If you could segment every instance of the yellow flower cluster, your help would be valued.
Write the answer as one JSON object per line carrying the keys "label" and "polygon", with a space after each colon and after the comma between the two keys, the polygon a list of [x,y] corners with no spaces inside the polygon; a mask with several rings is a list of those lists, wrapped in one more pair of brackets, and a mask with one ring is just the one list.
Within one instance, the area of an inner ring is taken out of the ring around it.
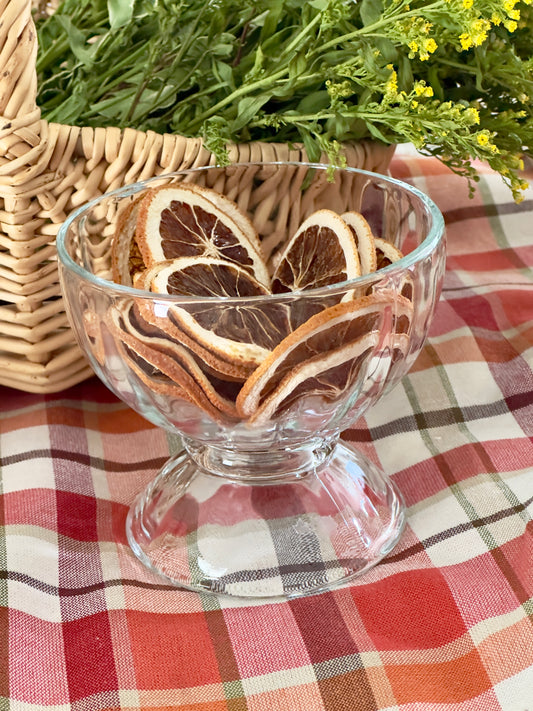
{"label": "yellow flower cluster", "polygon": [[[503,25],[509,32],[513,32],[518,28],[521,15],[517,5],[521,2],[530,5],[533,0],[492,0],[489,5],[481,10],[476,0],[444,0],[448,5],[452,5],[463,30],[458,37],[461,49],[465,51],[482,45],[488,39],[488,34],[492,26]],[[423,61],[427,61],[438,48],[438,43],[435,37],[431,36],[433,25],[423,17],[412,14],[396,22],[394,34],[410,49],[409,59],[417,57]],[[490,19],[481,15],[489,9]],[[410,10],[407,4],[405,9]]]}
{"label": "yellow flower cluster", "polygon": [[426,97],[432,97],[434,93],[432,86],[427,86],[425,81],[417,81],[415,84],[413,89],[416,96],[421,97],[421,96]]}
{"label": "yellow flower cluster", "polygon": [[471,22],[468,31],[462,33],[459,37],[462,49],[467,50],[474,46],[480,46],[487,38],[491,25],[489,21],[483,18],[477,18]]}
{"label": "yellow flower cluster", "polygon": [[[491,26],[497,26],[502,25],[511,33],[515,32],[519,25],[521,16],[520,9],[516,6],[521,2],[527,5],[531,4],[533,0],[496,0],[492,5],[494,6],[489,20],[478,17],[470,22],[468,29],[459,36],[462,48],[466,50],[472,47],[481,45],[487,38]],[[476,6],[474,0],[462,0],[462,5],[463,9],[476,11]]]}
{"label": "yellow flower cluster", "polygon": [[421,61],[427,61],[438,47],[436,40],[429,35],[432,29],[432,24],[423,18],[418,16],[412,16],[396,24],[396,33],[408,47],[410,51],[409,58],[413,58],[417,56]]}
{"label": "yellow flower cluster", "polygon": [[498,149],[491,141],[491,133],[485,129],[480,131],[476,135],[476,139],[479,146],[489,149],[493,153],[497,153]]}
{"label": "yellow flower cluster", "polygon": [[[521,3],[531,5],[533,0],[492,0],[481,9],[481,4],[475,0],[444,0],[445,4],[452,5],[464,29],[459,36],[460,47],[464,50],[468,50],[474,47],[482,45],[487,39],[491,27],[502,25],[511,33],[518,29],[521,17],[520,9],[516,6]],[[488,17],[481,16],[488,11],[491,13]]]}
{"label": "yellow flower cluster", "polygon": [[386,101],[391,101],[396,99],[398,95],[398,77],[397,73],[392,64],[387,65],[387,67],[390,71],[390,75],[388,80],[385,86],[384,97]]}

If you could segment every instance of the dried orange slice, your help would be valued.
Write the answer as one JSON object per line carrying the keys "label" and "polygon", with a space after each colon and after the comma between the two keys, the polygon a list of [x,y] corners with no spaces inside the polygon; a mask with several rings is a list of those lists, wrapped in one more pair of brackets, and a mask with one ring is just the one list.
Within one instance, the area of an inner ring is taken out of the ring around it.
{"label": "dried orange slice", "polygon": [[90,350],[96,360],[100,365],[104,366],[106,361],[106,354],[104,338],[102,331],[105,327],[105,322],[97,311],[87,308],[82,311],[82,320],[84,331],[90,347]]}
{"label": "dried orange slice", "polygon": [[[168,317],[175,325],[203,348],[216,354],[218,358],[245,368],[256,367],[287,334],[290,330],[287,317],[287,307],[282,304],[256,304],[246,298],[269,295],[270,291],[242,267],[222,259],[200,257],[196,258],[180,258],[154,266],[150,271],[150,290],[159,293],[187,296],[208,297],[202,300],[169,305]],[[214,297],[240,297],[244,300],[242,305],[232,302],[226,304],[219,301],[215,304],[209,298]]]}
{"label": "dried orange slice", "polygon": [[[178,372],[178,383],[185,391],[192,383],[184,378],[181,368],[194,379],[193,388],[192,401],[199,401],[198,392],[194,384],[202,390],[212,404],[222,413],[229,416],[236,417],[235,399],[241,387],[242,382],[220,378],[212,369],[206,367],[195,354],[182,344],[172,340],[165,333],[146,330],[145,323],[135,306],[134,302],[130,302],[121,311],[120,324],[124,333],[131,335],[135,340],[137,351],[141,343],[149,348],[142,351],[144,359],[148,360],[162,372],[171,378]],[[132,342],[128,339],[130,347]]]}
{"label": "dried orange slice", "polygon": [[133,348],[129,346],[121,340],[117,342],[118,349],[124,362],[127,366],[148,388],[152,392],[176,399],[186,400],[189,403],[196,404],[191,398],[187,391],[177,384],[154,365],[144,358]]}
{"label": "dried orange slice", "polygon": [[377,344],[381,331],[394,331],[396,321],[402,316],[411,314],[412,306],[405,298],[373,294],[332,306],[315,315],[281,342],[247,380],[237,398],[237,412],[252,422],[268,420],[289,396],[303,396],[322,389],[326,398],[339,390],[338,376],[344,372],[344,388],[354,381],[359,367],[357,359],[365,352]]}
{"label": "dried orange slice", "polygon": [[374,240],[376,254],[377,270],[381,269],[403,258],[402,252],[391,242],[382,238],[375,237]]}
{"label": "dried orange slice", "polygon": [[281,411],[289,409],[294,403],[303,398],[307,399],[316,396],[332,401],[338,400],[356,381],[363,365],[378,343],[378,333],[368,333],[338,349],[324,354],[322,358],[303,362],[291,370],[248,419],[249,424],[265,424]]}
{"label": "dried orange slice", "polygon": [[360,276],[360,266],[357,248],[351,231],[340,217],[331,210],[322,209],[315,212],[302,223],[279,256],[272,276],[271,287],[273,294],[320,287],[338,283]]}
{"label": "dried orange slice", "polygon": [[357,247],[361,268],[361,274],[365,275],[375,271],[377,266],[374,238],[371,228],[365,218],[359,213],[355,211],[349,211],[342,214],[341,217],[351,230],[354,239]]}
{"label": "dried orange slice", "polygon": [[148,191],[139,207],[136,232],[136,239],[146,266],[150,267],[155,263],[181,257],[201,257],[222,258],[237,264],[254,275],[256,279],[264,284],[269,284],[268,270],[260,252],[259,239],[251,223],[235,205],[215,191],[188,184],[177,184],[157,187]]}
{"label": "dried orange slice", "polygon": [[156,264],[148,272],[149,284],[144,280],[145,289],[148,285],[150,291],[162,294],[203,297],[247,297],[262,296],[270,294],[270,290],[241,266],[223,259],[210,257],[183,257]]}
{"label": "dried orange slice", "polygon": [[[382,238],[375,237],[375,243],[377,266],[378,270],[390,265],[400,260],[404,256],[401,250],[391,242]],[[401,283],[398,289],[401,295],[412,301],[415,291],[415,286],[411,274],[406,270],[402,278]]]}
{"label": "dried orange slice", "polygon": [[[137,331],[129,319],[129,306],[127,311],[110,310],[108,322],[123,351],[123,355],[130,368],[152,389],[155,384],[161,393],[185,399],[194,404],[215,419],[235,415],[235,406],[231,401],[216,391],[215,387],[204,378],[206,389],[201,385],[195,377],[198,373],[202,377],[201,370],[184,348],[174,344],[172,350],[168,349],[164,339],[147,338]],[[211,397],[206,392],[207,388]]]}
{"label": "dried orange slice", "polygon": [[129,286],[133,284],[135,276],[146,268],[140,251],[135,239],[138,211],[142,195],[127,204],[121,211],[118,216],[111,249],[112,277],[115,282]]}
{"label": "dried orange slice", "polygon": [[176,342],[186,347],[200,359],[206,370],[223,380],[243,382],[255,368],[255,364],[251,366],[244,366],[226,359],[221,355],[203,347],[180,328],[172,318],[169,304],[143,301],[135,306],[135,317],[142,332],[151,337],[166,337],[170,343]]}

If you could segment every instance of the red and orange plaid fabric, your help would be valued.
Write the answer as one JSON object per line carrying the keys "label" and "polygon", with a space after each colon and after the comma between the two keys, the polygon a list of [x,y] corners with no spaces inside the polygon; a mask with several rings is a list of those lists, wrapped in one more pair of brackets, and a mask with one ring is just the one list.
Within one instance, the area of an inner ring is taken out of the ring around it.
{"label": "red and orange plaid fabric", "polygon": [[176,589],[147,572],[130,552],[123,532],[128,507],[177,443],[132,412],[95,379],[56,395],[38,396],[0,388],[1,531],[0,540],[0,709],[8,711],[164,711],[533,711],[533,322],[533,190],[516,206],[499,177],[484,171],[474,200],[469,199],[466,184],[433,159],[399,154],[392,164],[393,175],[412,182],[435,199],[448,224],[448,268],[442,297],[426,347],[407,377],[344,436],[385,469],[403,491],[408,507],[408,523],[402,541],[389,557],[366,576],[338,590],[306,598],[265,604],[214,598]]}

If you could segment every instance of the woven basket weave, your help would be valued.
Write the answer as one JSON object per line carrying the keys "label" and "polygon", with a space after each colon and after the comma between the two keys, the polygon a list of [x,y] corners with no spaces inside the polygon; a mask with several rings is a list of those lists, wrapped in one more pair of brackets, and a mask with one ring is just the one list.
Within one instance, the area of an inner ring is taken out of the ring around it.
{"label": "woven basket weave", "polygon": [[[31,392],[43,393],[60,391],[91,376],[92,372],[76,343],[67,321],[58,280],[55,240],[59,227],[70,211],[92,198],[128,183],[184,168],[212,164],[212,156],[202,145],[201,140],[119,128],[96,128],[61,125],[44,121],[36,104],[37,82],[35,66],[37,47],[31,0],[0,0],[0,231],[0,384]],[[304,150],[283,144],[251,143],[231,147],[231,160],[305,160]],[[394,147],[362,142],[345,148],[348,165],[378,172],[386,172]]]}

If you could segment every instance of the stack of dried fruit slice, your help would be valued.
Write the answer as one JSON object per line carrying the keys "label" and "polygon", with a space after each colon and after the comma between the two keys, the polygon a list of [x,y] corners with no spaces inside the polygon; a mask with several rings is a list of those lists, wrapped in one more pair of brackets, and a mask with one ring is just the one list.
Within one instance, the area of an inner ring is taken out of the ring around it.
{"label": "stack of dried fruit slice", "polygon": [[[371,272],[402,257],[398,249],[374,235],[363,216],[353,211],[339,215],[327,209],[319,210],[308,217],[273,260],[264,260],[260,241],[251,221],[229,200],[212,189],[180,183],[151,189],[132,201],[118,218],[112,256],[114,280],[154,294],[182,296],[178,301],[139,296],[109,314],[108,323],[131,370],[152,390],[193,403],[211,418],[230,423],[240,420],[256,425],[266,423],[300,403],[316,397],[335,402],[354,388],[370,357],[387,340],[387,333],[409,332],[413,306],[408,299],[391,293],[362,295],[352,288],[314,295],[310,290],[332,286]],[[294,293],[295,299],[276,299],[275,294]]]}
{"label": "stack of dried fruit slice", "polygon": [[[119,217],[117,233],[114,241],[115,251],[113,262],[115,266],[114,279],[120,283],[128,282],[128,271],[136,274],[143,270],[138,268],[138,258],[141,257],[144,268],[149,268],[157,263],[181,257],[208,257],[225,259],[245,269],[266,285],[270,282],[267,268],[261,255],[259,238],[252,224],[236,205],[215,191],[187,184],[179,184],[150,189],[130,204]],[[128,260],[122,256],[126,251]]]}
{"label": "stack of dried fruit slice", "polygon": [[312,317],[281,342],[245,382],[237,398],[237,409],[240,415],[254,422],[265,422],[276,413],[286,409],[298,398],[318,395],[329,400],[339,399],[356,382],[363,358],[377,346],[384,329],[395,330],[396,322],[404,315],[410,316],[411,306],[409,301],[400,297],[395,299],[377,293],[330,307]]}

